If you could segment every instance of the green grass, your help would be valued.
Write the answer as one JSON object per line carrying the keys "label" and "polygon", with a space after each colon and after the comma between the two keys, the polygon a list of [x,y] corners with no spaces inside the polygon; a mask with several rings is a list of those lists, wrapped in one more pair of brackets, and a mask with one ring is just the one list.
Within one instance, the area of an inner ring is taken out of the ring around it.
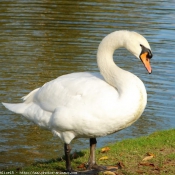
{"label": "green grass", "polygon": [[[129,139],[111,144],[105,145],[111,149],[105,153],[101,153],[101,149],[96,150],[96,159],[98,164],[107,165],[111,165],[116,166],[117,170],[112,173],[119,175],[134,175],[140,174],[149,175],[156,174],[165,175],[163,174],[170,175],[175,175],[175,129],[172,130],[156,132],[148,136],[143,137],[135,139]],[[65,162],[64,158],[60,158],[51,160],[44,162],[37,162],[30,166],[18,168],[15,168],[3,170],[5,172],[13,171],[15,175],[16,174],[21,174],[21,172],[37,172],[35,173],[42,172],[60,172],[64,171],[65,167]],[[80,152],[75,152],[71,154],[72,161],[72,165],[73,169],[77,171],[82,171],[78,166],[86,163],[88,159],[89,152],[88,150],[84,150]],[[144,161],[143,160],[147,155],[148,153],[154,157],[150,160]],[[107,157],[107,160],[98,160],[103,157]],[[98,174],[104,174],[108,172],[101,172]]]}

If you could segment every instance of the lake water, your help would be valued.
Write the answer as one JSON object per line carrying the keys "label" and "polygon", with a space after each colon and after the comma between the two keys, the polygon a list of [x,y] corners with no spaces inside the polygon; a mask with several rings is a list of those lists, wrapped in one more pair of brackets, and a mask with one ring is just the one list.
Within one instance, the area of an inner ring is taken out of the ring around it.
{"label": "lake water", "polygon": [[[0,98],[4,102],[21,102],[20,98],[36,88],[41,86],[46,82],[51,80],[63,74],[85,71],[98,71],[96,60],[96,53],[98,45],[104,36],[113,31],[123,29],[137,31],[148,39],[154,55],[151,61],[153,72],[150,76],[142,65],[142,64],[129,53],[122,49],[115,53],[114,59],[119,66],[137,75],[144,83],[147,89],[148,97],[148,104],[142,116],[137,122],[127,129],[106,137],[98,138],[98,147],[114,142],[128,138],[132,138],[150,134],[155,131],[175,128],[175,41],[175,0],[163,1],[158,0],[146,1],[136,1],[130,0],[126,1],[112,0],[105,1],[93,0],[82,1],[80,0],[65,0],[61,1],[45,0],[40,1],[34,0],[2,0],[0,7]],[[7,110],[0,103],[0,169],[11,166],[23,166],[41,160],[48,160],[63,155],[63,144],[59,139],[54,137],[49,131],[43,130],[24,118]],[[87,139],[79,139],[72,142],[72,151],[88,148],[89,144]]]}

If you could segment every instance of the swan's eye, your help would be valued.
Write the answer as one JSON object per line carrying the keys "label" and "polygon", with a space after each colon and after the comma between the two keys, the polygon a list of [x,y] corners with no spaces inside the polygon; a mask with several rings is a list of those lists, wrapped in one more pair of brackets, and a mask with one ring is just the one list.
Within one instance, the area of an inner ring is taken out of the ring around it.
{"label": "swan's eye", "polygon": [[147,53],[146,57],[149,59],[153,58],[151,57],[153,56],[151,51],[149,51],[151,50],[147,48],[140,44],[140,45],[142,49],[141,53],[139,54],[142,55],[143,53]]}
{"label": "swan's eye", "polygon": [[152,54],[150,50],[148,50],[148,52],[147,56],[150,60],[151,59],[153,55]]}

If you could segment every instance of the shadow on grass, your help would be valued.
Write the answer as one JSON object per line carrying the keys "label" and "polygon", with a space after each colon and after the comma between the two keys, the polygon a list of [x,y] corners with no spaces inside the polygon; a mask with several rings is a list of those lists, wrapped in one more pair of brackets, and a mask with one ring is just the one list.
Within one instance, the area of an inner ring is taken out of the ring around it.
{"label": "shadow on grass", "polygon": [[[52,159],[45,161],[39,161],[33,164],[32,165],[33,170],[38,171],[38,172],[42,170],[42,171],[49,172],[47,171],[57,172],[61,172],[58,174],[66,174],[65,167],[65,156],[61,157],[56,158],[58,159]],[[80,165],[80,166],[84,164],[84,158],[82,163],[79,158],[85,157],[86,152],[79,151],[81,152],[76,152],[72,153],[70,157],[71,157],[71,163],[73,170],[74,172],[75,170],[75,174],[82,175],[99,175],[100,170],[86,170],[85,166],[82,170],[81,167],[79,170],[78,166]],[[87,161],[86,159],[85,161]]]}
{"label": "shadow on grass", "polygon": [[[55,159],[52,159],[44,161],[38,161],[32,164],[33,168],[39,169],[42,168],[42,170],[46,170],[46,169],[58,171],[65,171],[65,156],[61,156],[63,157],[59,157]],[[85,157],[83,156],[87,153],[81,151],[79,152],[75,152],[70,155],[71,160],[72,162],[72,164],[75,168],[76,164],[77,166],[83,162],[80,162],[78,159],[78,158],[83,157]]]}

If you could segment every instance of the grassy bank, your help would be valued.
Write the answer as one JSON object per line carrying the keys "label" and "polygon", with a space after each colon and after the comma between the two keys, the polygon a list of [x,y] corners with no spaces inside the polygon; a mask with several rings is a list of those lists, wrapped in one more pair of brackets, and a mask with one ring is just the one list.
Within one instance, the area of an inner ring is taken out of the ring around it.
{"label": "grassy bank", "polygon": [[[156,132],[148,136],[135,139],[128,139],[123,141],[108,145],[103,149],[97,149],[96,154],[97,164],[107,165],[111,165],[115,166],[116,170],[112,172],[110,171],[104,171],[97,174],[125,175],[144,174],[149,174],[174,175],[175,173],[175,129],[172,130]],[[46,162],[37,162],[30,166],[26,167],[21,167],[5,170],[0,171],[1,174],[9,173],[18,174],[37,174],[41,173],[46,174],[52,173],[64,174],[60,171],[64,171],[65,165],[64,157],[61,157],[56,160],[50,160]],[[88,150],[84,150],[81,152],[75,152],[71,154],[72,160],[72,166],[74,170],[79,171],[85,171],[85,165],[88,159],[88,154],[89,154]]]}

